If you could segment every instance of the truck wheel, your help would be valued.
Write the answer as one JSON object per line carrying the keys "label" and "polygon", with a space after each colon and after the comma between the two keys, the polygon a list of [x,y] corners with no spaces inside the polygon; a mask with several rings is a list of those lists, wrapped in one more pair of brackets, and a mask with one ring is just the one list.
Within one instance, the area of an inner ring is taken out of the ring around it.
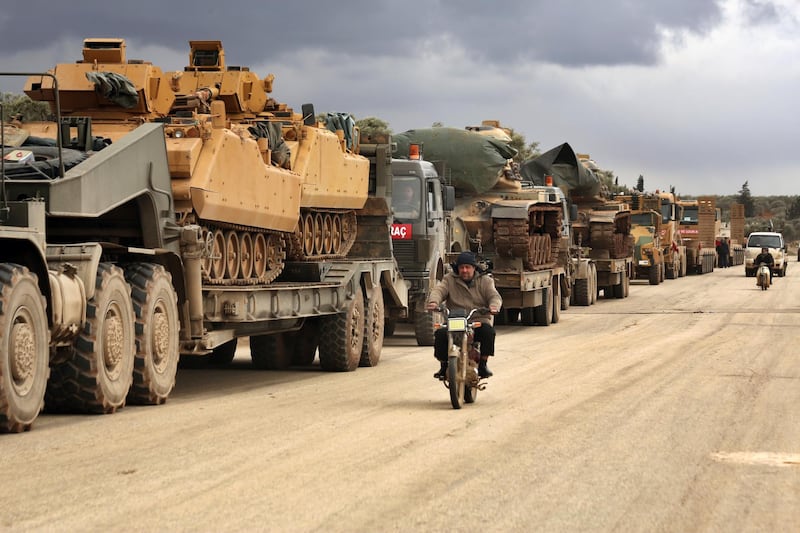
{"label": "truck wheel", "polygon": [[292,359],[292,365],[301,366],[309,366],[314,362],[319,345],[320,339],[320,327],[318,318],[307,318],[304,323],[301,329],[295,333],[295,341]]}
{"label": "truck wheel", "polygon": [[551,324],[553,308],[553,291],[550,289],[544,289],[544,303],[541,305],[533,308],[535,324],[543,326],[548,326]]}
{"label": "truck wheel", "polygon": [[655,266],[651,265],[651,266],[648,272],[648,280],[650,285],[659,285],[660,281],[660,269]]}
{"label": "truck wheel", "polygon": [[49,371],[49,333],[44,299],[39,290],[36,276],[23,266],[12,264],[0,264],[0,432],[20,432],[29,430],[42,408]]}
{"label": "truck wheel", "polygon": [[375,367],[379,362],[383,345],[384,333],[384,303],[381,285],[376,285],[371,290],[371,296],[370,300],[365,300],[365,328],[363,346],[359,365],[363,367]]}
{"label": "truck wheel", "polygon": [[434,346],[434,321],[432,313],[425,311],[422,312],[414,311],[414,325],[416,342],[420,346]]}
{"label": "truck wheel", "polygon": [[574,293],[575,305],[582,306],[587,306],[591,305],[591,286],[590,279],[578,279],[575,283]]}
{"label": "truck wheel", "polygon": [[552,304],[552,308],[551,323],[555,324],[559,322],[560,318],[561,304],[562,302],[560,281],[558,275],[553,280],[552,289],[553,295]]}
{"label": "truck wheel", "polygon": [[52,367],[45,399],[46,409],[58,412],[84,412],[109,414],[124,406],[133,378],[134,357],[136,352],[134,325],[135,318],[131,298],[131,290],[121,269],[109,263],[100,263],[97,269],[95,294],[87,304],[87,319],[81,332],[75,342],[71,359]]}
{"label": "truck wheel", "polygon": [[533,312],[537,325],[542,326],[549,326],[553,320],[553,289],[544,289],[544,302],[542,305],[533,308]]}
{"label": "truck wheel", "polygon": [[291,365],[294,348],[293,341],[292,332],[282,332],[271,334],[250,336],[250,350],[252,363],[254,367],[260,370],[285,370]]}
{"label": "truck wheel", "polygon": [[536,325],[536,315],[534,307],[526,307],[521,309],[520,315],[522,324],[526,326],[532,326]]}
{"label": "truck wheel", "polygon": [[216,347],[212,351],[212,352],[208,357],[208,362],[217,367],[224,367],[230,365],[234,358],[238,344],[238,339],[234,339]]}
{"label": "truck wheel", "polygon": [[362,289],[358,285],[349,301],[345,312],[323,317],[321,322],[319,355],[321,369],[328,371],[352,371],[356,369],[360,362],[364,330],[364,303]]}
{"label": "truck wheel", "polygon": [[171,275],[160,265],[144,263],[130,265],[125,272],[126,279],[132,288],[132,298],[136,320],[136,350],[133,375],[133,384],[128,394],[128,401],[135,404],[155,405],[164,403],[174,388],[179,357],[179,323],[176,292],[173,287]]}
{"label": "truck wheel", "polygon": [[384,327],[384,337],[390,337],[394,335],[397,323],[396,319],[389,318],[385,318]]}

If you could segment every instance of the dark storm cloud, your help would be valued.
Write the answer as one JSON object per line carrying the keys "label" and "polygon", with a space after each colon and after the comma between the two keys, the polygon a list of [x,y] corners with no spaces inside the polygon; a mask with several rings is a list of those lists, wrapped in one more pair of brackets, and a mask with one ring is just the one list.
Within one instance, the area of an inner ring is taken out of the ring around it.
{"label": "dark storm cloud", "polygon": [[634,0],[576,1],[542,0],[512,1],[456,0],[420,1],[350,0],[345,2],[293,1],[272,2],[247,0],[222,2],[173,0],[169,1],[140,0],[136,2],[26,0],[12,0],[0,17],[0,49],[17,52],[35,50],[59,40],[117,36],[177,50],[185,49],[187,39],[224,39],[230,63],[247,65],[300,49],[318,49],[355,57],[374,55],[398,56],[414,51],[419,44],[439,37],[464,49],[477,60],[500,65],[525,60],[536,60],[571,66],[630,64],[652,64],[658,61],[663,29],[704,33],[720,19],[720,10],[715,0],[671,0],[642,2]]}

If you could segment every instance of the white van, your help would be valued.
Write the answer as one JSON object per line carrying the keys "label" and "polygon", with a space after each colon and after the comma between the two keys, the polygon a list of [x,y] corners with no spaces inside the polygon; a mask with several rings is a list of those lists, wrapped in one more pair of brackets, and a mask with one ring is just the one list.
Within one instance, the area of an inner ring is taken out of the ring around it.
{"label": "white van", "polygon": [[755,275],[758,266],[754,264],[754,260],[761,252],[762,248],[767,248],[774,259],[773,274],[780,276],[785,276],[787,265],[787,251],[785,242],[781,233],[773,232],[753,232],[748,237],[745,252],[745,270],[746,276],[750,277]]}

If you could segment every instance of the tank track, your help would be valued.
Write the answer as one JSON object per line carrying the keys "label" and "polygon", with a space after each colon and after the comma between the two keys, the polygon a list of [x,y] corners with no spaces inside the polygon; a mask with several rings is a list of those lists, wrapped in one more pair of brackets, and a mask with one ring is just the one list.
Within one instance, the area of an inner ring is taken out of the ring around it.
{"label": "tank track", "polygon": [[[285,267],[286,251],[286,237],[285,233],[225,222],[201,222],[206,241],[202,272],[202,281],[204,285],[219,286],[253,286],[269,284],[279,276]],[[223,235],[223,248],[227,248],[227,237],[231,231],[237,235],[239,247],[235,254],[237,258],[229,261],[218,253],[220,243],[215,241],[220,231]],[[249,253],[242,250],[246,235],[250,236],[252,248]],[[250,255],[252,265],[250,275],[245,277],[243,269]],[[230,262],[238,265],[235,276],[231,276],[231,272],[226,264]],[[222,276],[215,272],[215,260],[222,263]]]}
{"label": "tank track", "polygon": [[622,232],[618,231],[620,225],[610,221],[608,222],[590,222],[590,245],[592,249],[599,250],[608,250],[610,258],[623,258],[633,255],[634,237],[629,232]]}
{"label": "tank track", "polygon": [[525,269],[533,271],[555,266],[561,242],[561,228],[563,221],[563,216],[559,207],[553,206],[534,206],[529,209],[528,219],[494,219],[493,224],[495,249],[499,256],[522,258]]}
{"label": "tank track", "polygon": [[357,218],[354,211],[350,211],[315,209],[302,209],[296,231],[289,236],[289,244],[288,257],[294,261],[314,261],[338,259],[346,257],[355,242],[357,234]]}

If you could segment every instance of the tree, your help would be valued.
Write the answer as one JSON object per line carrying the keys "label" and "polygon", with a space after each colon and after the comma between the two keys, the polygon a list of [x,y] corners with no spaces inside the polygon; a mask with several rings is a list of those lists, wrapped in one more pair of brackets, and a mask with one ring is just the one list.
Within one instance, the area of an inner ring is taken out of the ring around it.
{"label": "tree", "polygon": [[512,159],[516,162],[521,163],[530,159],[537,157],[542,154],[538,151],[539,142],[534,142],[528,143],[523,135],[510,128],[507,128],[511,138],[510,145],[518,151],[517,155]]}
{"label": "tree", "polygon": [[356,121],[356,125],[360,130],[362,138],[367,138],[384,135],[391,135],[392,131],[387,122],[376,117],[367,117]]}
{"label": "tree", "polygon": [[639,175],[637,182],[636,189],[640,192],[644,192],[644,179],[643,175]]}
{"label": "tree", "polygon": [[745,181],[741,188],[738,192],[738,202],[744,205],[745,216],[750,217],[754,216],[755,204],[749,189],[748,181]]}
{"label": "tree", "polygon": [[31,100],[27,95],[11,93],[0,93],[0,100],[2,103],[4,111],[4,118],[7,120],[12,117],[16,116],[25,121],[45,121],[50,113],[50,107],[48,103],[35,101]]}
{"label": "tree", "polygon": [[793,200],[789,207],[787,215],[789,219],[800,218],[800,196],[796,196]]}

